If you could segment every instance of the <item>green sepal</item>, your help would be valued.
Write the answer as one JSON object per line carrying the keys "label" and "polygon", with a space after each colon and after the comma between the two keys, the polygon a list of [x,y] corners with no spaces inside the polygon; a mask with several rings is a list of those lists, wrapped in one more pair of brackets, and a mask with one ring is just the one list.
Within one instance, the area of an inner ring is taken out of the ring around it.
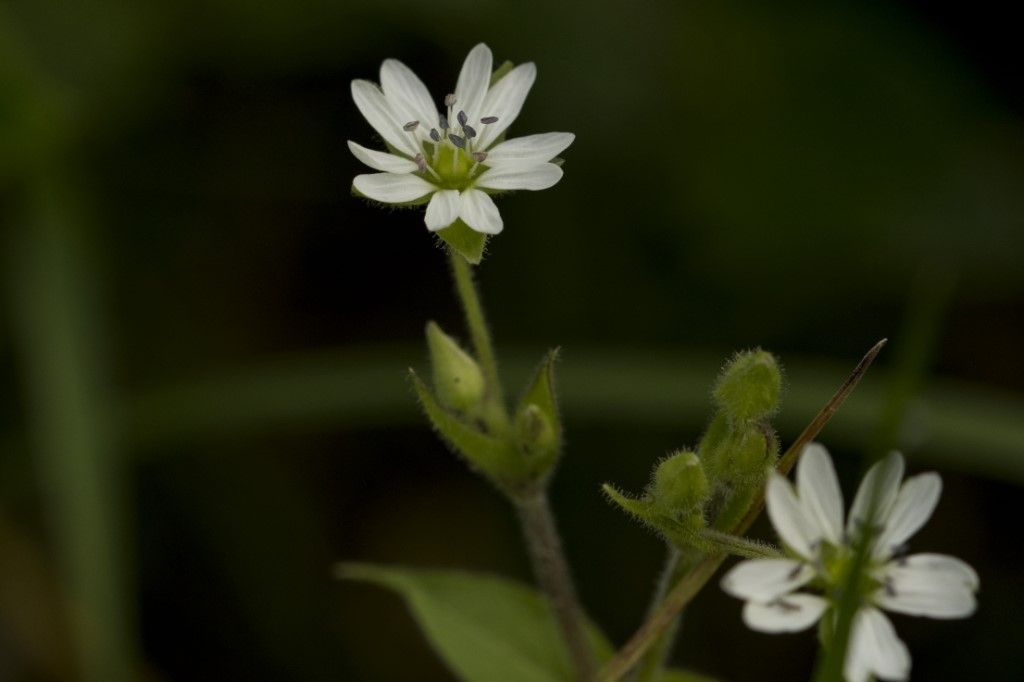
{"label": "green sepal", "polygon": [[410,369],[410,377],[423,409],[431,423],[445,441],[455,452],[463,457],[471,468],[478,471],[500,486],[504,487],[515,484],[523,480],[526,474],[523,462],[518,452],[505,440],[494,437],[482,431],[475,425],[468,423],[441,406],[425,383]]}
{"label": "green sepal", "polygon": [[702,512],[699,506],[684,512],[670,514],[656,503],[649,494],[639,499],[624,494],[610,484],[603,484],[602,489],[608,499],[630,515],[659,534],[668,542],[677,547],[686,548],[698,546],[699,533],[704,527]]}
{"label": "green sepal", "polygon": [[[506,59],[498,68],[493,71],[489,85],[489,87],[492,87],[515,67],[514,63]],[[484,112],[483,115],[486,116],[491,114]]]}
{"label": "green sepal", "polygon": [[451,225],[435,233],[447,246],[460,255],[470,264],[476,265],[481,262],[487,239],[487,235],[474,231],[459,218]]}
{"label": "green sepal", "polygon": [[532,474],[541,477],[547,475],[556,463],[561,452],[562,442],[562,430],[555,390],[554,369],[559,353],[559,349],[551,349],[537,369],[534,377],[520,402],[515,415],[518,440]]}
{"label": "green sepal", "polygon": [[468,353],[452,338],[443,332],[435,322],[431,321],[426,325],[426,336],[433,374],[433,386],[439,402],[452,409],[464,413],[472,413],[482,399],[486,388],[483,374],[476,360]]}
{"label": "green sepal", "polygon": [[607,483],[602,486],[603,491],[610,501],[614,503],[624,511],[638,520],[648,525],[654,525],[652,520],[656,513],[653,506],[650,501],[645,498],[633,498],[621,492],[611,484]]}
{"label": "green sepal", "polygon": [[560,157],[555,157],[548,162],[559,167],[561,167],[565,164],[565,159]]}

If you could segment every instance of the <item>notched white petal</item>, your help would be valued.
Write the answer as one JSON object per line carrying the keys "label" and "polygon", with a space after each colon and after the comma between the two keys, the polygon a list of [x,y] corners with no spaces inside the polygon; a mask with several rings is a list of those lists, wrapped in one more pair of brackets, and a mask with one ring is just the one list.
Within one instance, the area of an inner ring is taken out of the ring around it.
{"label": "notched white petal", "polygon": [[374,170],[392,173],[410,173],[418,170],[414,161],[392,154],[367,148],[352,141],[348,141],[348,148],[357,159]]}
{"label": "notched white petal", "polygon": [[403,203],[417,200],[436,190],[435,187],[418,176],[411,174],[377,173],[357,175],[353,181],[354,187],[362,194],[371,199],[386,203]]}
{"label": "notched white petal", "polygon": [[418,153],[417,144],[414,137],[402,130],[402,125],[407,122],[400,120],[377,85],[369,81],[356,79],[351,82],[351,90],[353,99],[360,112],[377,132],[392,146],[412,156]]}
{"label": "notched white petal", "polygon": [[496,116],[498,120],[493,123],[484,126],[480,132],[478,144],[485,149],[495,141],[517,118],[536,77],[536,66],[532,63],[525,63],[515,67],[488,90],[481,106],[482,116]]}
{"label": "notched white petal", "polygon": [[425,218],[426,225],[430,231],[437,231],[448,227],[458,218],[461,204],[458,190],[442,190],[436,192],[432,197],[426,209]]}
{"label": "notched white petal", "polygon": [[489,112],[482,112],[481,108],[491,79],[493,58],[491,51],[486,44],[480,43],[473,48],[466,57],[458,78],[454,94],[456,98],[455,111],[463,110],[474,124],[483,116],[489,115]]}
{"label": "notched white petal", "polygon": [[814,569],[806,563],[787,559],[759,559],[742,561],[735,566],[722,578],[721,585],[726,592],[738,598],[766,602],[793,591],[811,580],[815,574]]}
{"label": "notched white petal", "polygon": [[575,140],[575,134],[563,132],[550,132],[546,133],[523,136],[500,142],[487,152],[487,162],[491,167],[505,163],[528,164],[546,162],[554,158],[568,147]]}
{"label": "notched white petal", "polygon": [[936,473],[931,472],[915,476],[905,481],[897,496],[890,513],[879,535],[875,554],[879,559],[890,556],[893,550],[904,543],[926,523],[933,513],[941,494],[941,479]]}
{"label": "notched white petal", "polygon": [[865,680],[868,673],[884,680],[904,680],[909,677],[911,661],[906,645],[898,638],[890,621],[877,609],[870,607],[864,607],[856,614],[851,633],[851,638],[845,665],[845,675],[848,680]]}
{"label": "notched white petal", "polygon": [[563,176],[563,170],[554,164],[543,163],[529,166],[505,165],[489,168],[477,179],[475,184],[480,187],[497,190],[541,190],[549,188],[557,183]]}
{"label": "notched white petal", "polygon": [[805,516],[805,512],[788,480],[774,472],[767,483],[766,504],[770,520],[783,542],[792,549],[805,558],[810,559],[814,558],[815,531]]}
{"label": "notched white petal", "polygon": [[866,521],[870,511],[869,507],[874,501],[875,505],[873,521],[875,525],[884,525],[898,493],[904,470],[904,462],[901,453],[893,452],[871,467],[859,487],[853,503],[847,523],[847,531],[851,534],[856,533]]}
{"label": "notched white petal", "polygon": [[459,217],[472,229],[481,233],[495,235],[501,232],[503,228],[503,222],[496,206],[490,196],[477,189],[468,189],[460,194],[461,205]]}
{"label": "notched white petal", "polygon": [[809,518],[814,520],[822,536],[833,544],[839,544],[842,539],[843,515],[843,498],[832,460],[825,448],[817,443],[810,443],[804,450],[798,466],[797,481],[799,499],[804,506]]}
{"label": "notched white petal", "polygon": [[785,595],[767,603],[751,601],[746,602],[743,611],[743,619],[746,625],[752,629],[769,633],[795,632],[805,630],[817,622],[828,607],[828,602],[822,598],[811,594],[796,593]]}
{"label": "notched white petal", "polygon": [[904,560],[891,562],[884,567],[880,577],[884,585],[872,597],[876,604],[891,611],[913,615],[944,619],[968,617],[976,608],[975,591],[978,585],[977,574],[965,563],[953,557],[933,555],[915,555]]}
{"label": "notched white petal", "polygon": [[395,111],[402,113],[403,125],[412,121],[417,121],[421,124],[417,129],[419,138],[425,138],[430,128],[437,125],[438,111],[426,87],[409,67],[396,59],[388,59],[383,62],[381,69],[381,84],[384,95]]}

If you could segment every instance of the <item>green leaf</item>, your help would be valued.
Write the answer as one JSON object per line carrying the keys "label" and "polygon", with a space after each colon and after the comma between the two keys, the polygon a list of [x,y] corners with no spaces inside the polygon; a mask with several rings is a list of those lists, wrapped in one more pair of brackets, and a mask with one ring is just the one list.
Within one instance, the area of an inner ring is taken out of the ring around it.
{"label": "green leaf", "polygon": [[[437,652],[460,679],[472,682],[491,682],[495,680],[515,680],[519,682],[564,682],[574,679],[569,655],[549,606],[536,590],[516,582],[492,575],[446,570],[432,570],[359,564],[341,564],[337,570],[338,577],[367,582],[396,591],[405,598],[414,617]],[[613,649],[597,628],[591,625],[589,629],[590,641],[600,662],[610,659]]]}
{"label": "green leaf", "polygon": [[548,472],[555,463],[561,451],[562,441],[562,430],[560,417],[558,411],[554,380],[554,368],[559,352],[557,348],[550,351],[537,369],[533,379],[521,401],[516,413],[516,422],[520,425],[541,422],[545,427],[542,433],[537,433],[537,429],[521,429],[520,440],[526,456],[535,474],[542,475]]}
{"label": "green leaf", "polygon": [[484,249],[487,239],[487,235],[474,231],[459,218],[452,225],[436,232],[437,236],[453,250],[463,256],[471,265],[478,265],[482,259]]}
{"label": "green leaf", "polygon": [[505,440],[493,437],[459,418],[440,405],[424,382],[410,369],[410,377],[425,412],[434,427],[451,447],[466,460],[469,465],[500,484],[520,482],[524,477],[523,462],[517,451]]}

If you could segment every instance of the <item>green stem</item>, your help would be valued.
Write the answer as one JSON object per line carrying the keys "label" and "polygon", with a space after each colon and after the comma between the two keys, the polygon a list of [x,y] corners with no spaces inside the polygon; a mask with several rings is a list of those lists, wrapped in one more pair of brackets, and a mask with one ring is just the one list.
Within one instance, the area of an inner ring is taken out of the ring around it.
{"label": "green stem", "polygon": [[[588,682],[594,678],[596,671],[596,662],[586,636],[585,617],[580,605],[545,489],[538,487],[517,495],[509,495],[517,511],[535,576],[551,606],[570,654],[578,679]],[[498,372],[496,356],[482,305],[473,279],[471,267],[464,257],[452,250],[450,258],[457,293],[463,308],[473,345],[487,384],[484,416],[497,431],[506,430],[509,419],[504,402],[503,389]]]}
{"label": "green stem", "polygon": [[535,575],[550,603],[562,632],[579,680],[588,681],[593,680],[596,672],[596,662],[586,635],[584,614],[579,602],[545,491],[539,491],[534,494],[514,499]]}
{"label": "green stem", "polygon": [[462,305],[467,325],[476,354],[483,371],[487,385],[487,395],[488,401],[504,410],[503,390],[498,373],[496,356],[481,302],[473,278],[471,267],[464,257],[454,251],[450,251],[450,258],[457,294]]}
{"label": "green stem", "polygon": [[[679,613],[671,624],[650,647],[641,660],[637,668],[634,682],[654,682],[660,677],[680,626],[683,613]],[[692,567],[692,562],[683,560],[680,550],[670,545],[658,583],[649,605],[646,618],[650,619],[658,610],[672,586],[679,582]]]}

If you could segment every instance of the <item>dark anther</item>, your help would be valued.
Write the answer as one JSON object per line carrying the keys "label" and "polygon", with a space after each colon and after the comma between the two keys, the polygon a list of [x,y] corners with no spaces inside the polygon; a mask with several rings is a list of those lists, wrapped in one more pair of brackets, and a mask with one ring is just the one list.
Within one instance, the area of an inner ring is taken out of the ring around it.
{"label": "dark anther", "polygon": [[498,116],[488,116],[480,119],[480,122],[484,124],[490,124],[494,123],[498,121]]}
{"label": "dark anther", "polygon": [[429,133],[431,138],[434,142],[439,142],[440,140],[440,135],[436,128],[432,128]]}
{"label": "dark anther", "polygon": [[419,125],[419,121],[417,120],[408,122],[403,125],[403,129],[408,132],[415,130]]}
{"label": "dark anther", "polygon": [[463,131],[468,138],[472,138],[476,137],[477,133],[475,129],[467,124],[462,124]]}
{"label": "dark anther", "polygon": [[466,114],[462,109],[457,114],[457,119],[460,125],[465,126],[468,121],[468,118]]}
{"label": "dark anther", "polygon": [[459,136],[455,135],[449,135],[448,138],[455,146],[461,149],[465,149],[465,139]]}
{"label": "dark anther", "polygon": [[487,152],[475,152],[471,155],[475,161],[481,163],[487,158]]}
{"label": "dark anther", "polygon": [[442,114],[439,117],[439,127],[443,130],[449,129],[449,124],[446,115]]}
{"label": "dark anther", "polygon": [[803,564],[799,564],[793,568],[786,578],[789,580],[795,580],[798,576],[803,568]]}
{"label": "dark anther", "polygon": [[421,152],[414,157],[414,161],[418,167],[421,171],[426,169],[426,165],[425,158]]}

